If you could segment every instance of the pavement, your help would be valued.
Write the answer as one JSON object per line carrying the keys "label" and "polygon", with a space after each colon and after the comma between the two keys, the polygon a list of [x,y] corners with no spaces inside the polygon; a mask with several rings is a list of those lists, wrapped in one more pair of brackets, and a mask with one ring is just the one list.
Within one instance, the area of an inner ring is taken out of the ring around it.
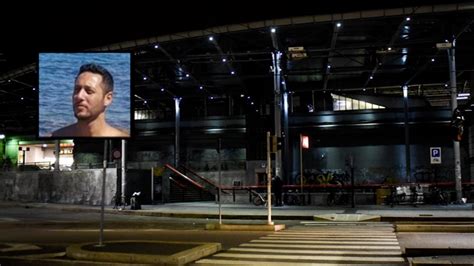
{"label": "pavement", "polygon": [[[381,221],[391,222],[395,224],[400,245],[412,265],[430,265],[439,263],[435,265],[474,265],[474,212],[472,203],[462,205],[432,206],[421,205],[417,207],[409,206],[396,206],[392,208],[378,205],[362,205],[355,208],[345,207],[303,206],[285,206],[272,208],[272,217],[273,221],[306,220],[314,220],[314,216],[322,216],[332,214],[359,215],[380,216]],[[105,212],[111,214],[123,214],[137,216],[172,217],[217,219],[219,211],[218,206],[214,201],[213,202],[175,203],[153,205],[142,205],[142,210],[130,210],[129,206],[122,210],[113,208],[113,206],[106,206]],[[247,204],[237,204],[227,203],[222,205],[221,211],[224,224],[236,224],[246,220],[251,224],[265,224],[267,220],[267,207]],[[90,206],[66,204],[7,202],[0,202],[0,208],[11,207],[37,208],[52,209],[71,212],[100,212],[100,206]],[[196,253],[206,256],[221,249],[209,243],[213,248],[204,248],[207,252],[198,251],[189,253],[193,259],[197,258]],[[169,249],[172,244],[160,243],[155,244],[146,243],[150,250],[156,250],[165,246]],[[118,248],[113,252],[120,253],[124,245],[137,245],[124,242],[123,244],[110,244],[109,249],[114,245]],[[98,254],[106,254],[111,257],[110,252],[102,252],[96,248],[88,248]],[[232,230],[231,226],[226,230]]]}
{"label": "pavement", "polygon": [[[290,206],[272,207],[272,218],[275,220],[313,220],[315,215],[334,214],[361,214],[381,216],[381,221],[457,221],[474,221],[474,212],[472,203],[458,205],[420,205],[417,207],[406,205],[400,205],[392,208],[388,206],[380,205],[361,205],[354,208],[347,207],[303,206]],[[142,205],[142,210],[130,210],[129,205],[122,210],[113,208],[113,206],[105,206],[105,212],[115,214],[126,214],[142,216],[171,217],[194,218],[206,218],[213,219],[218,218],[219,211],[218,206],[215,202],[186,202],[184,203],[172,203],[153,205]],[[258,220],[267,218],[267,207],[248,204],[239,204],[227,203],[221,205],[222,219],[256,219]],[[49,208],[67,211],[88,212],[100,212],[100,206],[79,205],[50,203],[29,203],[0,201],[0,207],[5,206],[12,206],[32,208]]]}

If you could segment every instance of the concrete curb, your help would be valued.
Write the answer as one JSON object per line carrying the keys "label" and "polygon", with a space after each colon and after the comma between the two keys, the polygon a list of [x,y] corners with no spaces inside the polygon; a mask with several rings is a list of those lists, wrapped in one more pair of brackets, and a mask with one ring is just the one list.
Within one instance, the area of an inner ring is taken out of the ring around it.
{"label": "concrete curb", "polygon": [[283,224],[276,224],[271,225],[265,224],[227,224],[209,223],[211,224],[206,224],[206,230],[219,230],[240,231],[277,231],[284,230],[286,226]]}
{"label": "concrete curb", "polygon": [[[88,266],[92,265],[109,266],[130,266],[130,263],[105,262],[89,261],[70,260],[58,259],[52,259],[48,258],[42,259],[33,258],[13,257],[0,257],[2,261],[6,265],[25,266],[29,266],[33,265],[38,266],[60,266],[83,265]],[[132,264],[135,266],[149,266],[149,264]]]}
{"label": "concrete curb", "polygon": [[411,260],[411,264],[412,266],[431,265],[448,265],[467,266],[471,266],[474,264],[470,263],[458,263],[454,262],[449,259],[441,259],[437,258],[433,257],[435,258],[414,258]]}
{"label": "concrete curb", "polygon": [[452,232],[465,233],[474,233],[474,224],[463,224],[459,225],[441,224],[396,224],[395,226],[396,232],[449,232],[454,233]]}
{"label": "concrete curb", "polygon": [[411,261],[411,265],[413,266],[424,265],[453,265],[452,261],[446,260],[431,259],[425,258],[415,258]]}
{"label": "concrete curb", "polygon": [[147,241],[141,240],[139,241],[108,241],[103,244],[112,243],[122,243],[126,244],[132,242],[136,242],[162,244],[193,244],[198,245],[196,247],[166,256],[167,255],[155,255],[145,254],[114,252],[100,252],[84,250],[83,247],[87,245],[91,245],[96,243],[86,243],[69,246],[66,250],[66,256],[79,260],[126,263],[144,263],[155,264],[178,265],[183,265],[204,257],[215,253],[221,250],[221,244],[219,243],[180,242],[166,241]]}
{"label": "concrete curb", "polygon": [[315,221],[324,221],[343,222],[380,222],[381,220],[381,216],[376,215],[358,214],[324,214],[322,215],[315,215],[313,216]]}

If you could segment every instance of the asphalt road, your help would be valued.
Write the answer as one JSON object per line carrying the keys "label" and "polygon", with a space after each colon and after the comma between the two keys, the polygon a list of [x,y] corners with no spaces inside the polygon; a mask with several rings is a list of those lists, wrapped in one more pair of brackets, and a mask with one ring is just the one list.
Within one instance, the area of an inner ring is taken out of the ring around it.
{"label": "asphalt road", "polygon": [[[3,207],[0,213],[0,243],[27,243],[58,247],[66,247],[74,243],[98,242],[99,236],[99,224],[100,214],[96,212],[84,212],[70,211],[42,208]],[[121,240],[144,240],[198,242],[217,242],[222,244],[222,249],[227,250],[269,234],[269,232],[259,231],[254,232],[248,231],[210,231],[204,229],[206,223],[217,222],[211,219],[179,218],[125,215],[119,213],[115,214],[105,214],[104,241]],[[474,249],[474,233],[418,232],[402,232],[397,234],[401,249],[410,248],[455,248]],[[224,220],[225,223],[266,223],[262,220]],[[289,228],[300,225],[300,221],[274,221],[285,224]],[[459,256],[460,262],[474,261],[474,256]]]}

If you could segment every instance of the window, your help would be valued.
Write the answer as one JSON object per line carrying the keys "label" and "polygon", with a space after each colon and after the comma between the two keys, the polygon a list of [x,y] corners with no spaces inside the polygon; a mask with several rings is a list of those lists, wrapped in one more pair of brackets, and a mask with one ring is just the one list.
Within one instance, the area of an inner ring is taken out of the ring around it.
{"label": "window", "polygon": [[157,114],[156,111],[152,110],[136,110],[134,114],[135,120],[155,119],[157,118]]}
{"label": "window", "polygon": [[336,111],[355,110],[376,109],[384,109],[385,107],[383,106],[358,100],[352,98],[341,96],[342,95],[331,94],[331,95],[333,99],[333,110]]}

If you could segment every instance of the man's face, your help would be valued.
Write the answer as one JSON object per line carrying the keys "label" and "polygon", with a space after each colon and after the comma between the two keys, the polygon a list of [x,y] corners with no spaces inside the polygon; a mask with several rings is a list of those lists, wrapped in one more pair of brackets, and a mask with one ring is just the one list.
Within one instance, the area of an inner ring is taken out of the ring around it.
{"label": "man's face", "polygon": [[92,120],[98,117],[112,101],[112,92],[105,92],[102,81],[102,77],[101,75],[89,72],[83,72],[76,78],[73,96],[73,107],[75,116],[79,120]]}

